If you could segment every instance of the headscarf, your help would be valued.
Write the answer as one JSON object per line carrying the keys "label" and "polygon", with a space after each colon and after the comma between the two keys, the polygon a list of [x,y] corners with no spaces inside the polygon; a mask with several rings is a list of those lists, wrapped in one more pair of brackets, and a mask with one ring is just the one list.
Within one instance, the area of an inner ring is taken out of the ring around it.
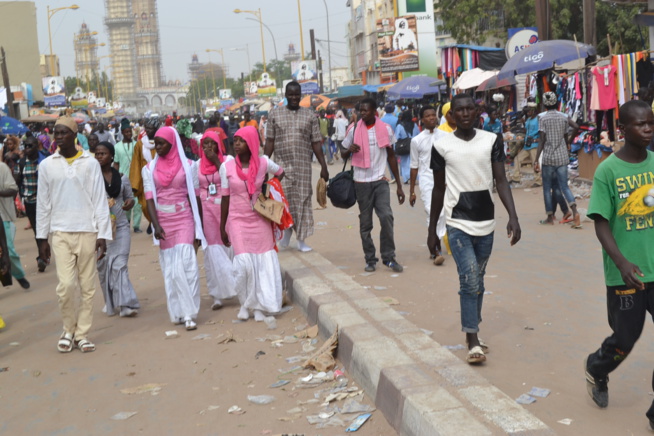
{"label": "headscarf", "polygon": [[190,138],[193,132],[192,126],[189,120],[187,119],[182,119],[177,122],[176,127],[178,134],[183,137]]}
{"label": "headscarf", "polygon": [[[111,183],[107,183],[106,179],[103,177],[104,184],[105,190],[110,197],[115,199],[120,195],[122,188],[122,182],[121,177],[119,171],[112,167],[111,166],[112,174],[112,178]],[[111,143],[107,141],[103,141],[97,145],[107,148],[112,158],[115,157],[115,147]]]}
{"label": "headscarf", "polygon": [[171,150],[164,156],[158,155],[156,168],[155,170],[157,178],[163,187],[168,187],[182,166],[180,154],[176,152],[177,146],[176,138],[178,137],[177,133],[173,128],[167,127],[162,127],[155,133],[155,138],[159,137],[165,140],[171,144]]}
{"label": "headscarf", "polygon": [[[141,137],[142,147],[142,154],[147,163],[149,163],[153,160],[151,150],[154,149],[154,141],[149,139],[146,132],[143,128],[143,136]],[[147,120],[145,124],[146,127],[155,129],[159,129],[161,123],[158,118],[154,117]]]}
{"label": "headscarf", "polygon": [[130,122],[127,118],[123,118],[120,123],[120,129],[122,133],[122,130],[131,128],[131,126]]}
{"label": "headscarf", "polygon": [[172,126],[173,122],[172,116],[168,115],[165,120],[165,126],[170,127]]}
{"label": "headscarf", "polygon": [[336,119],[345,119],[345,118],[344,114],[342,110],[338,110],[336,114]]}
{"label": "headscarf", "polygon": [[241,137],[247,144],[251,154],[248,173],[247,176],[243,171],[239,155],[236,155],[236,172],[240,179],[246,181],[247,188],[249,195],[253,195],[256,190],[256,178],[259,168],[259,147],[260,145],[258,131],[252,126],[247,126],[237,130],[233,137]]}
{"label": "headscarf", "polygon": [[444,117],[448,114],[451,108],[451,102],[448,102],[444,104],[441,109],[442,115]]}
{"label": "headscarf", "polygon": [[555,93],[553,92],[545,92],[543,95],[543,104],[548,107],[556,106],[557,102],[557,97]]}
{"label": "headscarf", "polygon": [[[202,228],[202,223],[199,215],[199,211],[191,169],[187,159],[185,158],[179,135],[175,129],[171,127],[166,126],[161,128],[155,133],[155,138],[159,137],[168,141],[171,145],[171,149],[168,154],[164,157],[157,155],[151,164],[148,165],[154,176],[155,173],[161,176],[160,165],[164,165],[164,172],[168,173],[172,172],[171,182],[177,171],[173,172],[171,163],[178,162],[178,171],[180,167],[184,170],[185,176],[186,186],[194,220],[194,230],[195,238],[201,241],[203,249],[206,248],[207,244]],[[157,193],[155,187],[152,192],[156,208],[157,202]],[[159,245],[159,241],[155,239],[153,233],[153,240],[155,245]]]}
{"label": "headscarf", "polygon": [[216,166],[205,156],[204,152],[203,145],[205,138],[209,138],[217,143],[217,154],[219,162],[222,163],[224,162],[224,158],[225,150],[223,149],[224,145],[216,131],[207,130],[202,137],[199,149],[200,165],[200,174],[207,175],[214,174],[217,170]]}

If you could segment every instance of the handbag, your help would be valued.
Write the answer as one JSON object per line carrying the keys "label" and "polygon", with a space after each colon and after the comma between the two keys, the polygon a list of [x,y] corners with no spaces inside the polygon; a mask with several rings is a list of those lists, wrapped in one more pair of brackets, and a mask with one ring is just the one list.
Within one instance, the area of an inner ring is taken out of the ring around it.
{"label": "handbag", "polygon": [[344,162],[343,170],[330,180],[327,189],[327,196],[330,199],[333,206],[339,208],[347,209],[353,206],[356,202],[356,194],[353,176],[353,169],[345,170],[349,156]]}
{"label": "handbag", "polygon": [[401,156],[409,155],[410,153],[411,138],[409,137],[398,140],[395,145],[395,154]]}
{"label": "handbag", "polygon": [[263,191],[257,197],[253,205],[253,209],[263,217],[272,222],[277,224],[281,224],[281,221],[284,210],[284,204],[271,198],[266,188],[268,183],[264,183],[265,195]]}

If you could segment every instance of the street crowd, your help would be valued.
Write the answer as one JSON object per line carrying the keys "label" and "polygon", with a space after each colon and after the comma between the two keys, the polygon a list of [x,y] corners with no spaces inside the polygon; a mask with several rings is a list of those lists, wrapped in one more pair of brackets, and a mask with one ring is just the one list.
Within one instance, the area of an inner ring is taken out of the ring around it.
{"label": "street crowd", "polygon": [[[10,273],[24,289],[30,287],[13,244],[17,211],[26,215],[36,236],[38,271],[43,272],[54,258],[58,282],[56,291],[64,327],[56,346],[61,353],[96,350],[89,336],[92,326],[92,304],[98,278],[105,303],[104,314],[136,317],[141,306],[128,272],[131,233],[141,233],[141,216],[158,249],[170,321],[194,331],[200,306],[200,281],[197,251],[203,249],[208,294],[213,298],[212,309],[220,310],[225,299],[239,298],[238,319],[262,321],[282,310],[282,280],[277,250],[289,249],[294,232],[298,251],[312,251],[307,241],[314,232],[312,174],[314,160],[320,167],[320,178],[327,182],[338,172],[328,170],[335,161],[351,161],[365,271],[374,272],[379,262],[397,274],[404,270],[396,255],[391,188],[402,206],[408,184],[410,206],[415,206],[419,195],[425,213],[428,250],[434,265],[443,265],[449,247],[459,278],[461,331],[465,332],[469,364],[482,364],[490,347],[477,336],[482,318],[485,270],[491,255],[496,225],[493,192],[497,194],[509,216],[506,232],[512,246],[522,239],[510,185],[522,181],[521,165],[528,161],[534,169],[533,185],[542,187],[546,218],[541,224],[554,224],[557,205],[572,228],[581,229],[580,215],[568,183],[569,148],[579,126],[558,110],[556,93],[539,95],[543,110],[531,99],[519,114],[526,127],[524,145],[511,153],[514,168],[507,167],[506,127],[498,108],[461,93],[442,106],[398,104],[365,98],[350,110],[332,106],[320,112],[300,106],[301,86],[292,81],[285,88],[286,105],[274,108],[257,122],[247,109],[240,114],[214,115],[208,120],[175,117],[124,120],[107,130],[103,124],[79,123],[69,116],[60,116],[52,129],[37,125],[24,138],[7,137],[0,162],[0,243],[4,284]],[[654,205],[654,158],[648,148],[654,133],[654,114],[644,101],[631,101],[619,108],[624,145],[598,167],[588,211],[603,249],[610,326],[614,331],[585,362],[589,394],[600,407],[608,406],[608,376],[628,355],[642,331],[646,313],[654,307],[654,271],[648,235],[654,231],[651,216]],[[287,217],[284,225],[272,222],[255,208],[263,193],[282,201]],[[380,222],[379,253],[372,238],[373,211]],[[646,415],[654,424],[654,405]]]}

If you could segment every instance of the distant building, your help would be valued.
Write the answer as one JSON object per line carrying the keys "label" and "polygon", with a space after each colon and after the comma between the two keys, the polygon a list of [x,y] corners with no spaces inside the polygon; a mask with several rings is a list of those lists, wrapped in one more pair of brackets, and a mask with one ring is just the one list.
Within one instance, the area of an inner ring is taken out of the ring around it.
{"label": "distant building", "polygon": [[138,85],[134,33],[134,22],[131,0],[105,0],[106,13],[104,22],[108,32],[112,66],[112,76],[114,87],[113,95],[115,100],[121,102],[127,107],[135,107],[138,102],[136,89]]}
{"label": "distant building", "polygon": [[[43,100],[42,84],[37,34],[36,10],[35,3],[31,1],[1,2],[3,21],[0,27],[0,40],[5,50],[7,66],[11,86],[18,86],[23,82],[31,84],[33,92],[33,99],[38,100]],[[58,61],[56,67],[55,73],[58,73]]]}
{"label": "distant building", "polygon": [[[227,67],[223,65],[210,62],[208,63],[200,63],[197,55],[193,54],[191,63],[188,66],[189,77],[191,81],[198,80],[207,80],[208,88],[215,85],[216,89],[222,88],[223,80],[222,82],[223,74],[227,75]],[[209,92],[208,91],[209,97],[213,97],[213,93]]]}
{"label": "distant building", "polygon": [[138,74],[138,87],[144,89],[160,87],[164,82],[162,67],[158,21],[158,14],[156,0],[132,0],[132,12],[134,20],[134,38],[136,53],[136,59]]}
{"label": "distant building", "polygon": [[93,32],[90,31],[86,23],[82,23],[79,33],[74,35],[75,63],[76,77],[87,82],[92,79],[95,75],[99,75],[99,66],[97,54],[98,46],[98,41]]}
{"label": "distant building", "polygon": [[295,61],[300,60],[301,56],[301,53],[297,52],[293,43],[289,43],[288,50],[288,52],[283,55],[284,58],[287,62],[291,62]]}

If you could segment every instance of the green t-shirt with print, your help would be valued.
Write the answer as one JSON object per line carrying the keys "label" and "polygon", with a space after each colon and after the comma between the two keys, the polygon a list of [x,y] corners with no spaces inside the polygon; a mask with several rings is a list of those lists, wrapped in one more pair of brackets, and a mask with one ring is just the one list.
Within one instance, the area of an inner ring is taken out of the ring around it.
{"label": "green t-shirt with print", "polygon": [[[635,164],[625,162],[613,154],[599,165],[595,173],[588,212],[588,218],[595,219],[602,217],[608,220],[611,231],[621,252],[626,259],[638,266],[645,276],[638,278],[645,283],[654,282],[654,153],[648,151],[647,157],[643,162]],[[625,285],[618,268],[604,250],[602,250],[606,286],[616,286]]]}

